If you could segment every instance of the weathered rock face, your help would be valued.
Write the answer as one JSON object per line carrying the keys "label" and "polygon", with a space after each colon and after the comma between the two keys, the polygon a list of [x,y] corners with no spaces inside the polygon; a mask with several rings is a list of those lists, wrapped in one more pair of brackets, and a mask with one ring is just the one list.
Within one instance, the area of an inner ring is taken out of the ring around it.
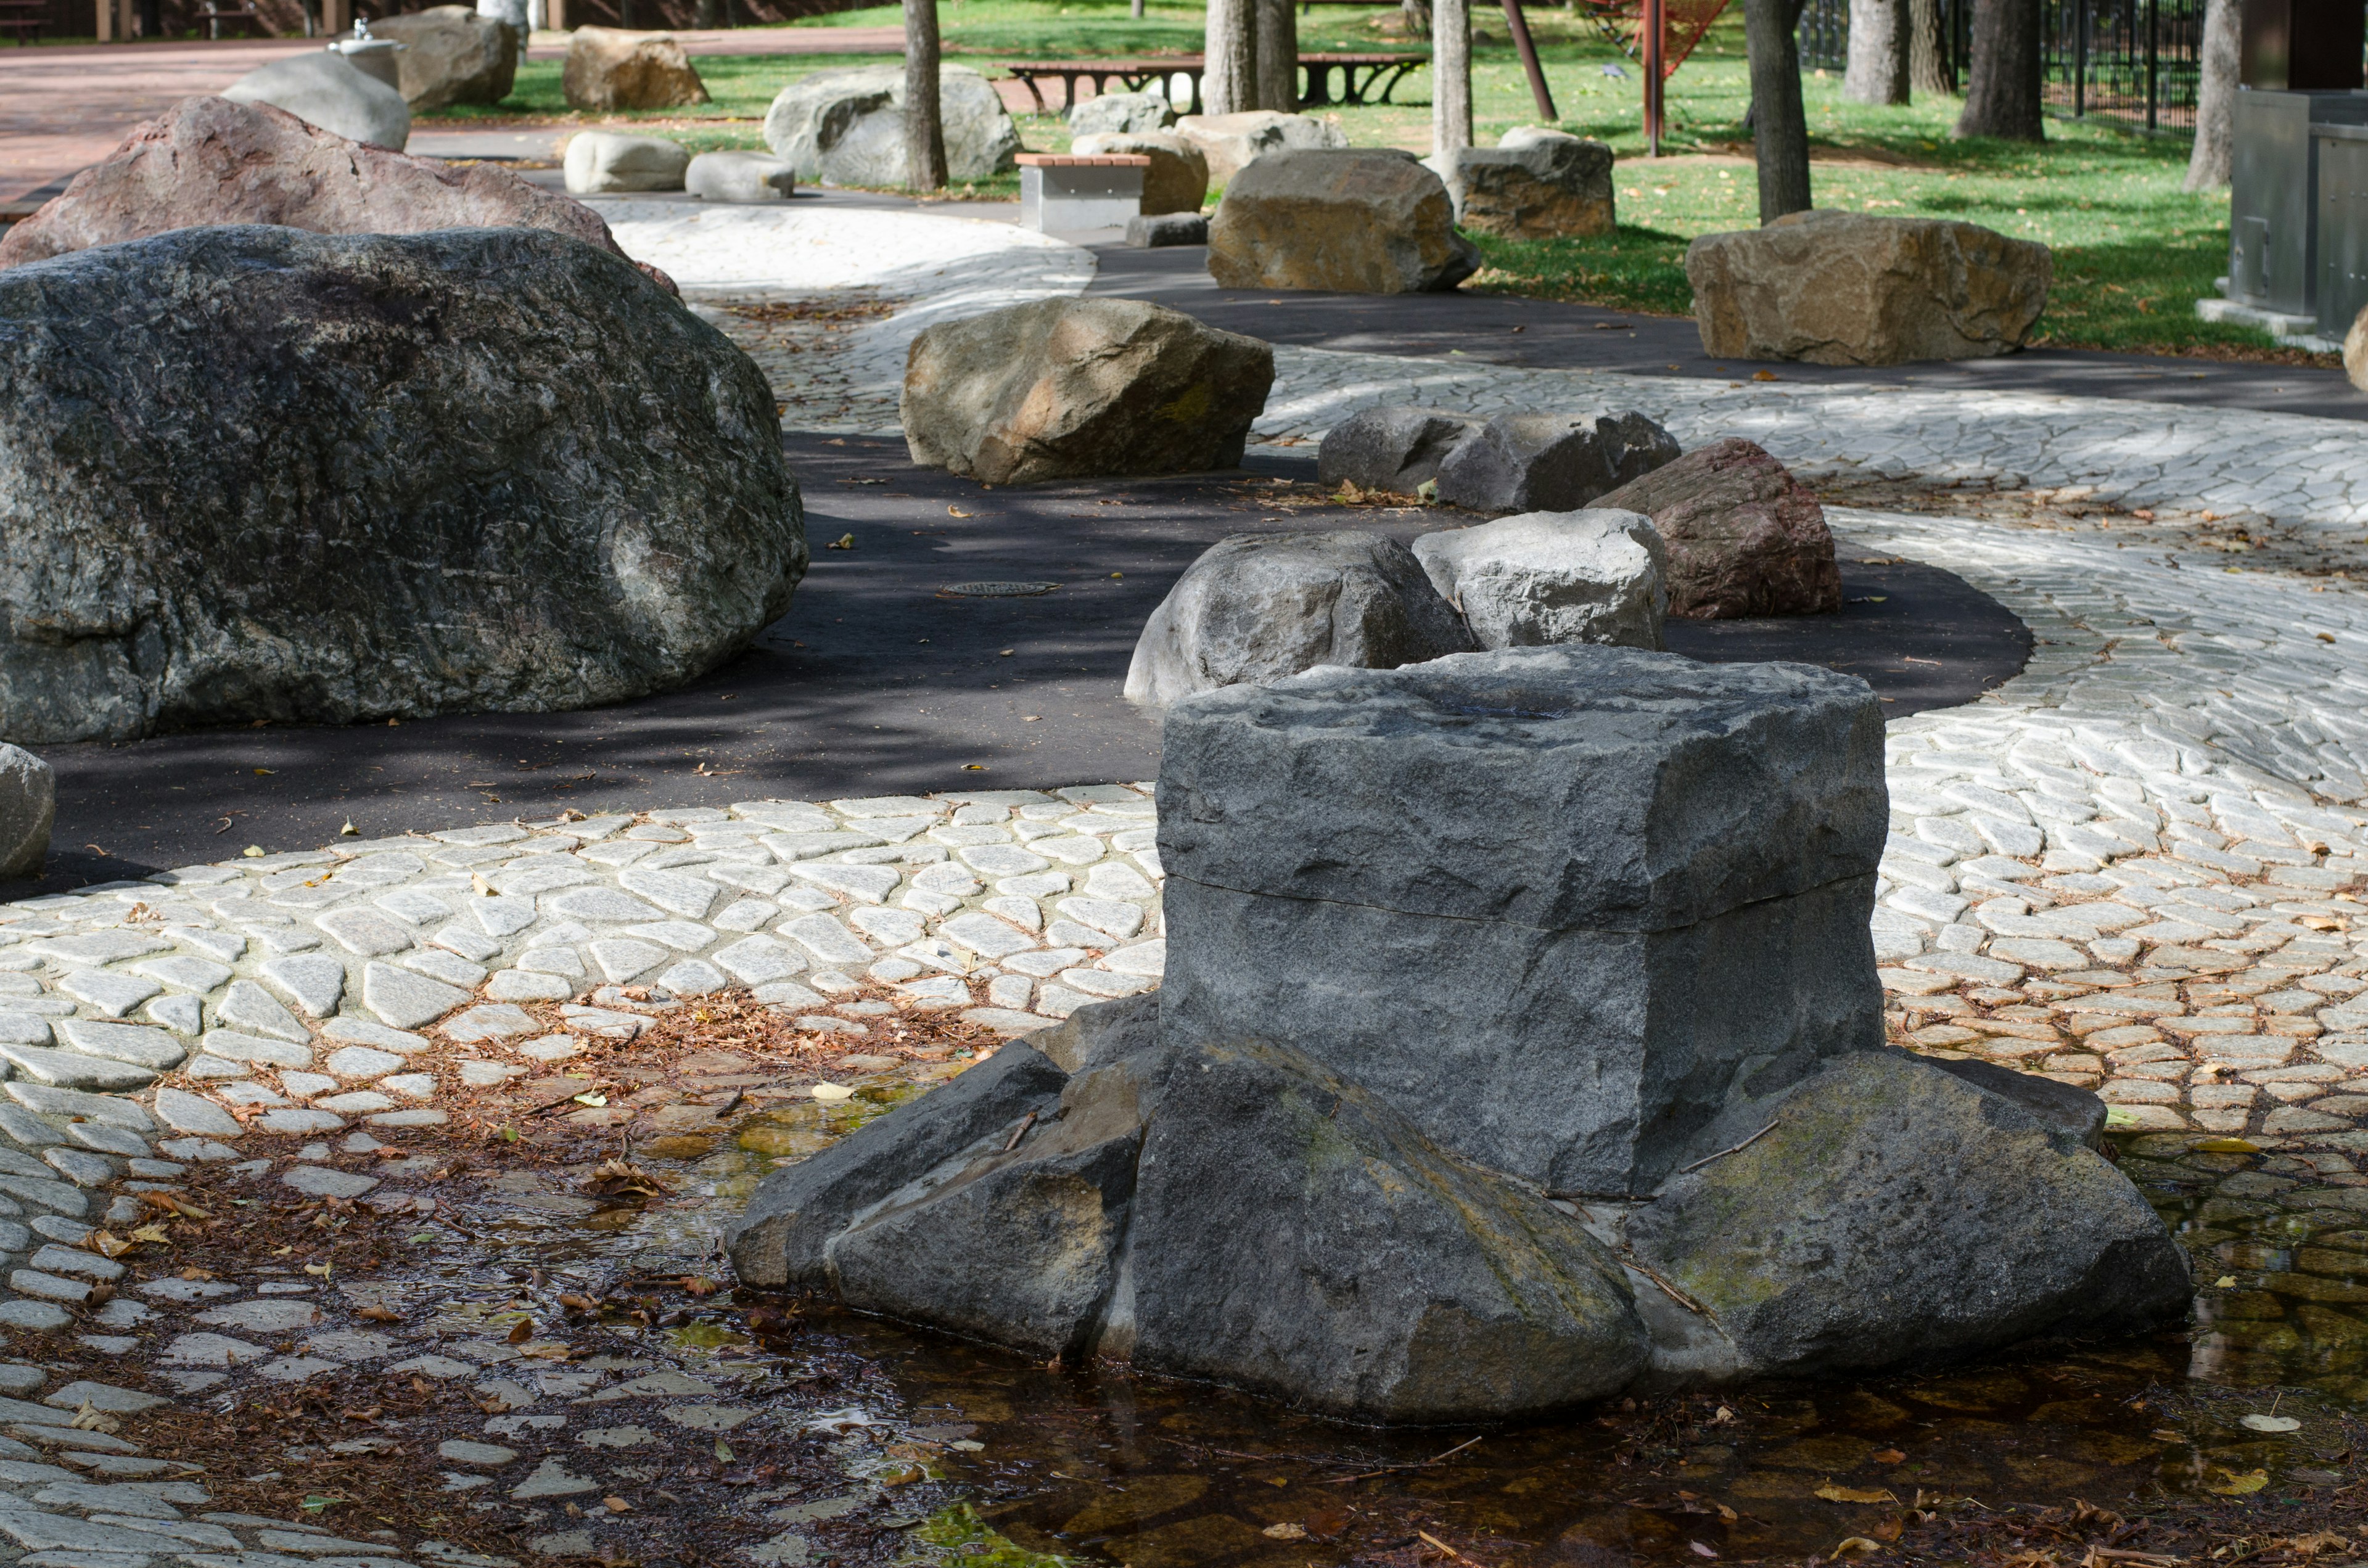
{"label": "weathered rock face", "polygon": [[1477,511],[1572,511],[1677,458],[1679,446],[1661,426],[1638,412],[1613,415],[1500,415],[1489,420],[1474,436],[1458,442],[1441,457],[1436,477],[1440,500]]}
{"label": "weathered rock face", "polygon": [[518,35],[497,19],[479,15],[472,6],[444,5],[373,22],[373,36],[393,40],[406,46],[395,55],[399,89],[410,109],[424,112],[458,104],[489,105],[497,103],[511,92],[521,48]]}
{"label": "weathered rock face", "polygon": [[1262,409],[1273,375],[1272,349],[1258,340],[1215,329],[1164,306],[1121,299],[1058,299],[1012,306],[927,328],[913,340],[900,408],[911,459],[996,484],[1087,475],[1171,473],[1229,467],[1240,460],[1249,426]]}
{"label": "weathered rock face", "polygon": [[664,138],[600,131],[581,131],[569,138],[564,159],[564,180],[570,194],[683,190],[691,156],[680,143]]}
{"label": "weathered rock face", "polygon": [[44,760],[17,746],[0,743],[0,880],[37,875],[45,858],[54,819],[55,787],[53,771]]}
{"label": "weathered rock face", "polygon": [[1671,655],[1588,646],[1461,654],[1393,670],[1316,669],[1275,682],[1200,693],[1171,707],[1164,725],[1159,838],[1168,941],[1162,1025],[1193,1040],[1283,1040],[1387,1100],[1458,1153],[1561,1191],[1650,1191],[1738,1083],[1774,1086],[1825,1056],[1882,1043],[1882,999],[1867,924],[1887,820],[1880,709],[1863,682],[1802,665],[1700,665]]}
{"label": "weathered rock face", "polygon": [[131,134],[108,158],[80,172],[63,193],[0,234],[0,267],[207,223],[264,223],[328,233],[410,233],[450,228],[526,227],[564,234],[622,257],[607,224],[592,209],[489,165],[461,167],[354,143],[276,108],[201,96],[183,100]]}
{"label": "weathered rock face", "polygon": [[736,652],[783,610],[806,562],[798,492],[780,455],[771,392],[748,358],[620,257],[537,229],[468,229],[410,236],[318,236],[285,227],[191,229],[0,271],[0,727],[17,741],[129,739],[168,727],[265,719],[327,723],[462,710],[539,710],[610,702],[679,684]]}
{"label": "weathered rock face", "polygon": [[1176,112],[1163,95],[1147,92],[1105,94],[1075,105],[1067,113],[1067,123],[1073,138],[1100,133],[1131,134],[1159,131],[1177,122]]}
{"label": "weathered rock face", "polygon": [[400,92],[348,62],[343,55],[324,50],[285,57],[252,70],[222,92],[222,97],[234,103],[272,105],[304,121],[348,140],[400,152],[407,142],[412,115]]}
{"label": "weathered rock face", "polygon": [[1406,154],[1386,151],[1277,152],[1258,158],[1229,181],[1211,226],[1208,266],[1223,287],[1386,293],[1452,290],[1480,266],[1478,248],[1454,230],[1452,202],[1439,176]]}
{"label": "weathered rock face", "polygon": [[1842,1372],[1975,1353],[2046,1333],[2119,1334],[2183,1314],[2192,1290],[2186,1256],[2134,1185],[2102,1156],[2005,1098],[1903,1052],[1870,1051],[1841,1057],[1777,1095],[1735,1106],[1699,1139],[1699,1158],[1763,1135],[1693,1172],[1671,1177],[1652,1203],[1629,1217],[1624,1233],[1639,1257],[1708,1310],[1713,1324],[1696,1320],[1697,1343],[1667,1356],[1668,1371],[1696,1381],[1782,1370],[1787,1376]]}
{"label": "weathered rock face", "polygon": [[1344,130],[1331,121],[1270,110],[1254,110],[1224,115],[1188,115],[1173,122],[1177,134],[1202,150],[1214,182],[1227,186],[1249,163],[1280,152],[1345,149],[1349,145]]}
{"label": "weathered rock face", "polygon": [[1352,483],[1364,489],[1410,494],[1437,478],[1440,465],[1456,446],[1478,434],[1482,420],[1440,409],[1392,406],[1368,410],[1351,416],[1328,431],[1318,447],[1318,477],[1325,485]]}
{"label": "weathered rock face", "polygon": [[1416,541],[1412,551],[1439,593],[1462,612],[1481,648],[1497,649],[1583,642],[1653,650],[1662,649],[1667,551],[1649,520],[1635,512],[1601,509],[1525,514],[1469,528],[1427,534]]}
{"label": "weathered rock face", "polygon": [[693,197],[704,199],[743,204],[777,202],[788,199],[794,192],[794,172],[785,160],[740,151],[716,151],[691,156],[684,174],[683,187]]}
{"label": "weathered rock face", "polygon": [[[768,108],[763,134],[774,153],[790,164],[799,180],[847,186],[901,187],[909,184],[903,144],[904,75],[902,66],[883,65],[814,73],[785,86]],[[1018,131],[996,92],[981,74],[963,66],[945,65],[940,69],[939,100],[950,178],[972,182],[1014,167],[1021,145]]]}
{"label": "weathered rock face", "polygon": [[594,110],[663,108],[711,102],[700,75],[678,42],[672,35],[595,27],[575,28],[563,70],[563,93],[570,108]]}
{"label": "weathered rock face", "polygon": [[1793,213],[1758,230],[1704,235],[1691,243],[1685,263],[1705,353],[1723,358],[1786,359],[1840,365],[1872,365],[1996,356],[2019,348],[2042,313],[2052,279],[2052,254],[2044,244],[2015,240],[1971,223],[1943,220],[1888,218],[1837,211]]}
{"label": "weathered rock face", "polygon": [[1834,543],[1817,498],[1766,450],[1748,440],[1731,437],[1687,453],[1600,497],[1598,506],[1646,514],[1668,546],[1668,614],[1696,619],[1800,615],[1838,612],[1842,595]]}
{"label": "weathered rock face", "polygon": [[1462,229],[1508,238],[1550,238],[1609,233],[1617,226],[1611,150],[1602,143],[1541,128],[1524,127],[1506,131],[1497,149],[1463,148],[1437,170],[1448,187]]}
{"label": "weathered rock face", "polygon": [[1192,562],[1151,617],[1137,643],[1124,688],[1131,700],[1162,706],[1201,690],[1271,680],[1324,665],[1387,669],[1473,649],[1472,634],[1405,547],[1380,536],[1341,530],[1237,536],[1222,540]]}
{"label": "weathered rock face", "polygon": [[1156,131],[1142,133],[1097,133],[1078,137],[1071,150],[1079,155],[1130,154],[1149,157],[1139,212],[1145,216],[1200,212],[1209,184],[1209,170],[1200,149],[1171,133]]}
{"label": "weathered rock face", "polygon": [[2341,358],[2348,379],[2354,387],[2368,392],[2368,307],[2364,307],[2348,330],[2342,345]]}

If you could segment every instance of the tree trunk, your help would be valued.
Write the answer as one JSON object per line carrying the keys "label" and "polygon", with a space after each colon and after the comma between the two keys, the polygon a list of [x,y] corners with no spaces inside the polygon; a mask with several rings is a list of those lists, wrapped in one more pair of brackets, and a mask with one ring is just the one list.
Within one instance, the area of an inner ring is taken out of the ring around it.
{"label": "tree trunk", "polygon": [[2039,0],[1974,0],[1966,98],[1953,134],[1962,137],[1987,137],[2029,142],[2044,141],[2042,108],[2041,13]]}
{"label": "tree trunk", "polygon": [[1798,0],[1744,0],[1761,220],[1763,224],[1812,206],[1807,135],[1795,33],[1801,6]]}
{"label": "tree trunk", "polygon": [[1432,28],[1432,17],[1429,0],[1401,0],[1401,13],[1407,36],[1410,40],[1429,38]]}
{"label": "tree trunk", "polygon": [[2184,187],[2190,193],[2228,185],[2231,177],[2234,102],[2240,85],[2240,24],[2238,0],[2208,0],[2200,55],[2200,74],[2194,142]]}
{"label": "tree trunk", "polygon": [[1909,0],[1911,42],[1910,52],[1910,84],[1913,94],[1953,96],[1957,90],[1955,74],[1942,32],[1943,21],[1939,0]]}
{"label": "tree trunk", "polygon": [[1296,0],[1254,0],[1258,108],[1293,114],[1300,108]]}
{"label": "tree trunk", "polygon": [[1909,51],[1912,30],[1907,0],[1850,0],[1847,65],[1841,96],[1852,103],[1891,106],[1909,103]]}
{"label": "tree trunk", "polygon": [[916,189],[939,189],[948,184],[948,165],[944,143],[939,84],[939,39],[937,0],[902,0],[905,30],[905,136],[908,186]]}
{"label": "tree trunk", "polygon": [[1211,115],[1231,114],[1258,108],[1256,0],[1208,0],[1205,28],[1203,92],[1204,111]]}
{"label": "tree trunk", "polygon": [[1470,12],[1468,0],[1435,0],[1432,8],[1433,131],[1432,154],[1448,155],[1474,145],[1470,62]]}

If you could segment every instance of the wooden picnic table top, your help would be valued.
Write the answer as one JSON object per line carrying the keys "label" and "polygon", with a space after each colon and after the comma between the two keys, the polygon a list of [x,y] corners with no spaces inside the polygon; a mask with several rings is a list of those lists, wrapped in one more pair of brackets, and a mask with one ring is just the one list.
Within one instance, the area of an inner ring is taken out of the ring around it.
{"label": "wooden picnic table top", "polygon": [[[1053,74],[1115,74],[1165,70],[1179,72],[1205,69],[1205,56],[1197,54],[1149,57],[1127,57],[1003,62],[1003,70]],[[1317,51],[1300,53],[1298,63],[1379,65],[1427,62],[1429,55],[1417,52],[1364,52]]]}

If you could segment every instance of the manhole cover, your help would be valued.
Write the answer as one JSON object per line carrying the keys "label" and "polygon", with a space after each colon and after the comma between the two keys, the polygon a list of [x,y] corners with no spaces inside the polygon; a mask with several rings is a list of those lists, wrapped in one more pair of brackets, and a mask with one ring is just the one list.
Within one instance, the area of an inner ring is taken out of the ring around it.
{"label": "manhole cover", "polygon": [[940,589],[943,594],[959,597],[1028,597],[1050,593],[1061,585],[1049,582],[994,581],[948,585]]}

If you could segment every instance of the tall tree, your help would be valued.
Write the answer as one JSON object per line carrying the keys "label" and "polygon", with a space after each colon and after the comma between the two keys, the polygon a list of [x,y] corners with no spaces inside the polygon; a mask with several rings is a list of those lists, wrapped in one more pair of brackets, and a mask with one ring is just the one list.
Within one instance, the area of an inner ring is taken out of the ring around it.
{"label": "tall tree", "polygon": [[1759,188],[1761,223],[1812,207],[1807,136],[1795,32],[1804,0],[1744,0]]}
{"label": "tall tree", "polygon": [[1913,93],[1923,95],[1954,95],[1958,88],[1954,69],[1943,36],[1943,20],[1939,0],[1909,0],[1911,42],[1910,49],[1910,85]]}
{"label": "tall tree", "polygon": [[904,122],[907,185],[914,189],[939,189],[948,184],[948,164],[944,142],[939,80],[940,47],[937,0],[902,0],[905,34],[905,106]]}
{"label": "tall tree", "polygon": [[2240,85],[2240,30],[2239,0],[2208,0],[2200,55],[2200,73],[2195,132],[2184,189],[2194,192],[2228,185],[2231,177],[2233,131],[2233,105]]}
{"label": "tall tree", "polygon": [[1434,0],[1432,10],[1432,153],[1437,157],[1473,146],[1473,117],[1471,85],[1471,28],[1469,0]]}
{"label": "tall tree", "polygon": [[1297,13],[1295,0],[1251,0],[1254,6],[1258,108],[1293,114],[1299,109]]}
{"label": "tall tree", "polygon": [[1841,95],[1849,101],[1870,105],[1901,105],[1909,102],[1912,26],[1908,11],[1909,0],[1850,0],[1847,64]]}
{"label": "tall tree", "polygon": [[1202,95],[1205,112],[1213,115],[1235,113],[1258,108],[1258,97],[1256,0],[1209,0],[1206,12]]}
{"label": "tall tree", "polygon": [[1960,137],[1986,137],[2031,142],[2044,141],[2042,104],[2041,0],[1974,0],[1965,104],[1953,132]]}

